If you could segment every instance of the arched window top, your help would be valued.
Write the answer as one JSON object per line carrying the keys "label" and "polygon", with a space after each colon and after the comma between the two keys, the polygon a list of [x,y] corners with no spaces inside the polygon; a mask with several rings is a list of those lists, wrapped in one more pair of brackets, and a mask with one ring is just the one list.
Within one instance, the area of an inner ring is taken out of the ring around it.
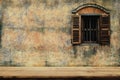
{"label": "arched window top", "polygon": [[85,8],[89,8],[87,7],[92,8],[93,8],[103,11],[103,12],[108,14],[109,12],[110,14],[110,10],[105,8],[102,6],[95,4],[84,4],[80,6],[73,10],[72,11],[73,14],[77,13],[81,10]]}

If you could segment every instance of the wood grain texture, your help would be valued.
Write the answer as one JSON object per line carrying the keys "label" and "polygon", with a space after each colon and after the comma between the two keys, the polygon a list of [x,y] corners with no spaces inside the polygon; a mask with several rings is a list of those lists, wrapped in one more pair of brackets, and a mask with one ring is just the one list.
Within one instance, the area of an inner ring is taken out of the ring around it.
{"label": "wood grain texture", "polygon": [[120,76],[120,67],[0,67],[0,77],[10,77],[25,78],[27,77],[32,78],[51,78],[55,77],[53,78],[66,77],[108,77],[108,76],[112,77],[116,77]]}

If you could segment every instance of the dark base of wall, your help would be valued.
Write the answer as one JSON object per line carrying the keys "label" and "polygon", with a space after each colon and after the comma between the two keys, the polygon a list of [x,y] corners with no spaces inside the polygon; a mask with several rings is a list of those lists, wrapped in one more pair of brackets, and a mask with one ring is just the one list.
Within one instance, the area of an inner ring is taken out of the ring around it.
{"label": "dark base of wall", "polygon": [[120,77],[101,77],[103,78],[98,77],[86,78],[80,77],[78,78],[0,78],[0,80],[120,80]]}

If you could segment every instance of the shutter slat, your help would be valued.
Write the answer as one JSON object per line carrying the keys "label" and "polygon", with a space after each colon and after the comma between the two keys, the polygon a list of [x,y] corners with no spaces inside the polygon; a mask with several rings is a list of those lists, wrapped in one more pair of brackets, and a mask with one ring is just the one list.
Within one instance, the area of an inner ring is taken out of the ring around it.
{"label": "shutter slat", "polygon": [[109,45],[110,43],[110,33],[109,35],[110,27],[110,16],[108,15],[104,16],[101,16],[101,17],[100,21],[101,19],[100,23],[101,21],[100,26],[100,44],[103,45]]}
{"label": "shutter slat", "polygon": [[81,42],[81,37],[80,24],[80,16],[76,15],[75,15],[73,16],[72,17],[72,44],[80,44]]}

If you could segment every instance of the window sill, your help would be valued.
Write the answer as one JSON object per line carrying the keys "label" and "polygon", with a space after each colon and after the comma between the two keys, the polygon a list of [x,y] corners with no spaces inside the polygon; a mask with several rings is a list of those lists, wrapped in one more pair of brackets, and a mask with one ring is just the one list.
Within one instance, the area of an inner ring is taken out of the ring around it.
{"label": "window sill", "polygon": [[96,43],[82,43],[81,46],[100,46],[100,44]]}

